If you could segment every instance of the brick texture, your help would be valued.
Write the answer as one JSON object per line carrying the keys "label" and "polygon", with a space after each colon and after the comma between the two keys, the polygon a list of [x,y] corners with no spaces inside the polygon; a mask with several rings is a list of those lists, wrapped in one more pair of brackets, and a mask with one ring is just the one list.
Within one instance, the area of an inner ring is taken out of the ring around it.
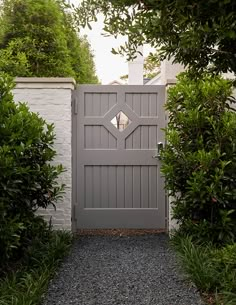
{"label": "brick texture", "polygon": [[[67,83],[63,84],[63,78],[60,83],[58,80],[56,83],[50,82],[45,85],[46,89],[37,87],[42,87],[44,86],[35,86],[40,83],[40,79],[38,79],[38,84],[35,80],[34,84],[26,81],[22,84],[22,82],[16,80],[17,85],[13,92],[14,96],[15,102],[27,102],[31,110],[31,111],[39,113],[47,122],[55,124],[55,130],[56,134],[55,147],[57,154],[55,160],[55,164],[62,164],[67,169],[60,177],[60,181],[66,185],[65,193],[62,200],[57,203],[56,212],[53,207],[50,207],[46,210],[41,210],[38,212],[48,220],[52,219],[52,223],[55,229],[60,229],[71,230],[71,217],[72,195],[72,152],[71,145],[72,147],[71,112],[71,99],[73,84],[73,79],[70,84]],[[59,82],[61,86],[57,86]]]}

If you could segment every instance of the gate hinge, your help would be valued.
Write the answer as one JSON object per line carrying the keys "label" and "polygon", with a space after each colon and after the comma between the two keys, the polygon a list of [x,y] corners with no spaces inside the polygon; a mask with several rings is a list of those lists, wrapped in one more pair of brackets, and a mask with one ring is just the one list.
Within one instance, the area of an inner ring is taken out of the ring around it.
{"label": "gate hinge", "polygon": [[78,99],[75,92],[74,92],[72,96],[72,106],[73,112],[74,114],[78,114]]}
{"label": "gate hinge", "polygon": [[71,219],[72,222],[76,222],[77,221],[76,212],[76,205],[73,205]]}

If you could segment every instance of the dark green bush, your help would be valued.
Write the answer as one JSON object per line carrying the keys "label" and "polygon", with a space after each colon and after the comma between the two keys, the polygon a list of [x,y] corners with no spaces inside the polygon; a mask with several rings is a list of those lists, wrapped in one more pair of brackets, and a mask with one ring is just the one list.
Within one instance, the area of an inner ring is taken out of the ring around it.
{"label": "dark green bush", "polygon": [[57,183],[58,176],[63,170],[62,165],[54,166],[50,164],[56,153],[52,147],[55,136],[52,124],[48,124],[36,114],[31,112],[26,104],[15,104],[13,100],[13,96],[11,92],[14,86],[11,78],[4,74],[0,74],[0,79],[0,213],[0,266],[5,262],[20,253],[21,249],[24,248],[29,240],[43,229],[46,229],[44,221],[41,218],[34,215],[38,208],[46,208],[50,204],[54,205],[56,201],[60,196],[63,187]]}
{"label": "dark green bush", "polygon": [[177,85],[169,89],[166,108],[169,113],[169,122],[166,131],[167,144],[162,153],[163,164],[162,169],[166,179],[166,187],[174,197],[173,206],[173,217],[179,221],[181,230],[203,240],[210,240],[217,243],[227,243],[235,240],[236,226],[236,115],[232,108],[231,102],[235,100],[231,97],[232,91],[232,83],[217,76],[205,75],[195,80],[186,73],[179,77]]}

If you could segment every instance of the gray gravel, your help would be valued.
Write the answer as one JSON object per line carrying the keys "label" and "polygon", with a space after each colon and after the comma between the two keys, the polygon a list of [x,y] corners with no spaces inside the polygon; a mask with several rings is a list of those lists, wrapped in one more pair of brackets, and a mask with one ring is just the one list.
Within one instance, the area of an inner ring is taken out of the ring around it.
{"label": "gray gravel", "polygon": [[154,236],[152,235],[142,236],[122,237],[108,236],[100,237],[92,236],[82,237],[75,241],[71,251],[56,276],[51,282],[47,293],[44,300],[43,305],[113,305],[198,305],[203,304],[196,290],[184,281],[178,270],[176,262],[173,254],[168,248],[168,238],[163,234]]}

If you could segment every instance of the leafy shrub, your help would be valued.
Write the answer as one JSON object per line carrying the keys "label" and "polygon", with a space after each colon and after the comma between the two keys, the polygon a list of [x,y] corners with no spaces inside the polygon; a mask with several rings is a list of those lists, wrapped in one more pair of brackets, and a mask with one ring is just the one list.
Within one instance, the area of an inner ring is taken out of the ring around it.
{"label": "leafy shrub", "polygon": [[209,240],[218,243],[228,243],[235,239],[236,227],[236,129],[236,114],[231,108],[231,103],[235,100],[231,97],[232,91],[232,83],[217,76],[205,75],[197,79],[192,79],[188,73],[184,73],[179,77],[177,85],[169,89],[166,108],[169,113],[169,122],[166,131],[167,144],[162,153],[163,164],[162,169],[166,179],[166,187],[174,197],[173,206],[173,216],[180,224],[180,230],[193,235],[196,239]]}
{"label": "leafy shrub", "polygon": [[16,254],[21,248],[25,246],[26,241],[45,228],[45,223],[41,218],[34,215],[38,208],[46,208],[50,204],[55,204],[61,193],[63,187],[56,182],[59,175],[63,170],[61,165],[55,166],[50,164],[56,153],[52,147],[55,136],[52,124],[48,124],[41,118],[37,114],[30,112],[28,106],[22,103],[18,104],[14,103],[11,91],[14,85],[11,78],[4,74],[0,75],[0,212],[0,265],[8,260]]}
{"label": "leafy shrub", "polygon": [[16,249],[21,245],[21,241],[20,243],[22,231],[25,229],[24,225],[20,219],[19,215],[18,215],[14,217],[8,217],[6,214],[6,207],[2,208],[1,207],[0,222],[0,266],[1,268],[1,263],[5,260],[11,257]]}

